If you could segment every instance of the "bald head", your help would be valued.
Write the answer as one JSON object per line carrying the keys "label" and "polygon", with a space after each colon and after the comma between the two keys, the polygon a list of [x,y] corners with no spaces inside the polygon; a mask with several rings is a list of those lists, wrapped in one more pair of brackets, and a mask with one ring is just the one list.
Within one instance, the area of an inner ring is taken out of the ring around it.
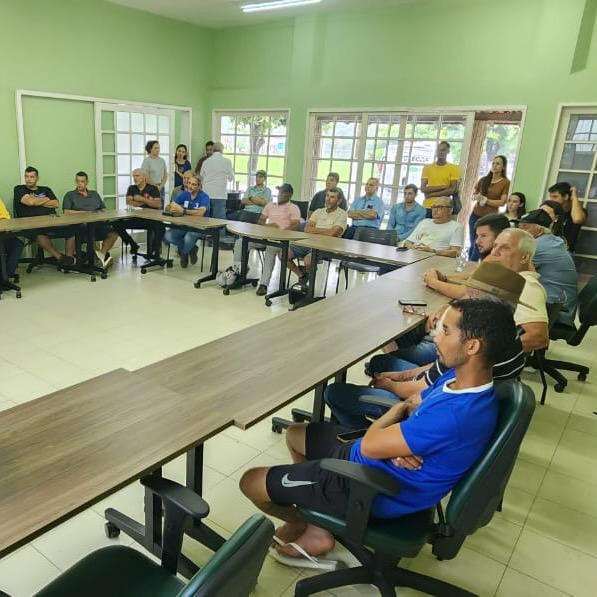
{"label": "bald head", "polygon": [[536,241],[527,231],[517,228],[511,228],[499,234],[495,241],[494,247],[491,253],[491,260],[499,262],[513,271],[518,272],[531,270],[532,261],[536,248]]}

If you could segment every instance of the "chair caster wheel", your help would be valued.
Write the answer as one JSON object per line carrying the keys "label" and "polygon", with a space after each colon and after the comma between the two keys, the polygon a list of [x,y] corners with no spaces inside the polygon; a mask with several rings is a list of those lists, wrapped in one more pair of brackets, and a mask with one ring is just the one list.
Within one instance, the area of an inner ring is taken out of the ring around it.
{"label": "chair caster wheel", "polygon": [[115,538],[119,536],[121,531],[120,530],[117,526],[110,522],[106,522],[104,526],[105,532],[107,538],[111,539]]}
{"label": "chair caster wheel", "polygon": [[255,288],[257,287],[258,283],[258,281],[257,280],[253,280],[251,283],[252,287]]}
{"label": "chair caster wheel", "polygon": [[16,298],[18,299],[22,298],[22,295],[20,291],[17,291],[16,294]]}
{"label": "chair caster wheel", "polygon": [[90,279],[91,282],[96,282],[96,276],[92,276]]}
{"label": "chair caster wheel", "polygon": [[272,305],[272,301],[268,299],[265,302],[265,306],[267,307],[271,307]]}
{"label": "chair caster wheel", "polygon": [[167,263],[166,261],[166,266],[168,269],[173,268],[173,262],[169,261]]}
{"label": "chair caster wheel", "polygon": [[275,423],[272,423],[272,432],[274,433],[281,434],[283,430],[282,426],[279,425]]}
{"label": "chair caster wheel", "polygon": [[199,282],[195,282],[194,284],[194,288],[198,289],[200,288],[200,284]]}
{"label": "chair caster wheel", "polygon": [[230,294],[230,290],[228,288],[224,288],[223,291],[223,295],[228,296]]}
{"label": "chair caster wheel", "polygon": [[578,380],[583,382],[586,381],[587,377],[587,374],[583,372],[582,372],[578,374],[577,378]]}
{"label": "chair caster wheel", "polygon": [[104,279],[103,280],[108,278],[108,274],[106,273],[102,273],[100,277],[102,278],[100,279]]}
{"label": "chair caster wheel", "polygon": [[561,393],[565,390],[567,383],[557,383],[554,387],[555,392],[557,393]]}
{"label": "chair caster wheel", "polygon": [[29,268],[29,266],[26,270],[27,275],[28,274],[31,274],[32,273],[32,269],[34,268]]}
{"label": "chair caster wheel", "polygon": [[141,274],[146,274],[147,272],[146,268],[141,268]]}

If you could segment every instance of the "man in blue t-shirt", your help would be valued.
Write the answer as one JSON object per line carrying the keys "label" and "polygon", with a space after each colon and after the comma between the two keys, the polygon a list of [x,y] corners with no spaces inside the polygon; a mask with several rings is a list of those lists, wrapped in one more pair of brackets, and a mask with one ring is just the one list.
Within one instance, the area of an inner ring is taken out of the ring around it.
{"label": "man in blue t-shirt", "polygon": [[[166,207],[166,211],[174,215],[204,216],[209,215],[210,199],[208,195],[202,191],[202,182],[199,176],[193,175],[188,180],[188,184],[189,190],[181,193]],[[186,268],[190,260],[192,264],[196,264],[198,250],[196,245],[197,241],[201,236],[200,232],[189,231],[171,228],[166,233],[163,241],[167,244],[173,244],[177,246],[180,255],[181,267]]]}
{"label": "man in blue t-shirt", "polygon": [[426,218],[426,209],[416,201],[418,190],[417,186],[413,184],[409,184],[404,187],[404,202],[393,206],[390,212],[388,225],[388,229],[393,229],[397,231],[399,241],[404,241],[410,236],[420,221]]}
{"label": "man in blue t-shirt", "polygon": [[344,238],[352,239],[357,228],[361,227],[378,228],[380,227],[385,211],[385,205],[383,201],[377,194],[379,187],[379,180],[376,178],[369,178],[365,186],[365,195],[355,199],[348,210],[348,217],[352,219],[352,224],[344,233]]}
{"label": "man in blue t-shirt", "polygon": [[299,557],[298,552],[289,543],[293,542],[313,556],[325,554],[335,546],[333,536],[326,531],[305,522],[298,508],[306,508],[344,518],[347,512],[349,487],[346,478],[320,469],[320,459],[331,458],[351,461],[382,470],[400,482],[400,492],[394,496],[378,495],[373,502],[371,516],[379,518],[393,518],[435,506],[456,484],[485,451],[495,429],[498,413],[498,405],[493,387],[492,368],[515,335],[515,326],[511,308],[504,302],[485,299],[453,300],[437,324],[435,338],[438,354],[449,369],[420,395],[395,405],[369,427],[362,438],[350,443],[342,443],[337,439],[337,427],[325,423],[295,424],[288,429],[287,442],[294,464],[251,469],[244,474],[240,482],[240,489],[264,512],[287,521],[275,533],[284,545],[277,548],[284,556]]}

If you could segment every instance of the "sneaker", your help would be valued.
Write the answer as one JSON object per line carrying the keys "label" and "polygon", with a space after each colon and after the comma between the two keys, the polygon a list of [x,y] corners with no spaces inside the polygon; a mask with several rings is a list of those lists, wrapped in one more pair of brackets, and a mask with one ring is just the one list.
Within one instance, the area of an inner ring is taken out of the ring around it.
{"label": "sneaker", "polygon": [[113,258],[111,257],[107,254],[105,254],[98,250],[95,251],[95,252],[98,263],[99,261],[99,266],[103,268],[103,269],[107,269],[113,262]]}
{"label": "sneaker", "polygon": [[190,255],[190,262],[193,266],[197,263],[198,259],[198,248],[196,245],[190,252],[189,257]]}
{"label": "sneaker", "polygon": [[59,260],[60,265],[70,266],[75,265],[76,261],[74,257],[61,254]]}
{"label": "sneaker", "polygon": [[256,295],[261,296],[263,296],[267,294],[267,286],[263,284],[262,284],[260,285],[259,285],[256,291]]}
{"label": "sneaker", "polygon": [[181,254],[180,259],[180,263],[182,268],[187,268],[189,261],[189,255],[187,254]]}

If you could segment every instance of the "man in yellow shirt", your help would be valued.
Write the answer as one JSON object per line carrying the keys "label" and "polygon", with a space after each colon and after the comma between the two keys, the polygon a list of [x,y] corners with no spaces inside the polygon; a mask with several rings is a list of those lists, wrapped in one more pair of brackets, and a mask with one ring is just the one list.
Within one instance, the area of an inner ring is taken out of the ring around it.
{"label": "man in yellow shirt", "polygon": [[434,198],[446,196],[450,197],[457,192],[460,176],[460,170],[457,165],[447,162],[447,157],[450,151],[450,144],[446,141],[441,141],[438,146],[436,156],[436,160],[434,163],[425,165],[422,172],[421,183],[420,187],[425,196],[423,207],[427,209],[427,217],[431,217],[431,208],[433,204]]}
{"label": "man in yellow shirt", "polygon": [[[17,267],[23,247],[21,240],[16,237],[8,236],[10,237],[4,237],[4,246],[0,246],[0,252],[3,248],[6,268],[6,271],[0,272],[0,282],[6,276],[9,282],[14,282]],[[0,197],[0,220],[7,219],[11,217],[2,199]]]}

